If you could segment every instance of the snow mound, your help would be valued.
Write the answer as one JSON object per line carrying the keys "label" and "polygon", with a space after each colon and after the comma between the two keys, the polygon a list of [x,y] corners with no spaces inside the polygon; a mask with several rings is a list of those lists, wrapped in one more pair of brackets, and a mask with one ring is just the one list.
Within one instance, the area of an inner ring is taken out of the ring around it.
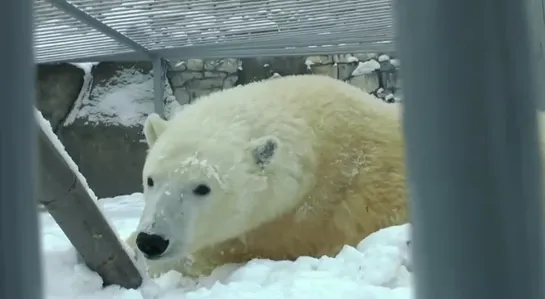
{"label": "snow mound", "polygon": [[[386,228],[371,235],[355,247],[345,246],[336,257],[325,257],[318,258],[302,257],[294,261],[253,260],[244,265],[226,265],[218,268],[210,276],[197,279],[185,278],[173,271],[146,282],[137,290],[126,290],[114,285],[102,289],[102,279],[79,262],[76,253],[59,227],[47,213],[41,213],[40,217],[44,266],[44,273],[46,298],[55,299],[72,299],[76,298],[97,299],[116,298],[133,299],[240,299],[247,298],[286,299],[316,299],[321,298],[334,299],[365,298],[374,299],[407,299],[412,298],[410,263],[407,244],[409,228],[408,224]],[[98,202],[102,210],[119,233],[122,238],[126,238],[136,226],[143,208],[142,193],[103,199]]]}

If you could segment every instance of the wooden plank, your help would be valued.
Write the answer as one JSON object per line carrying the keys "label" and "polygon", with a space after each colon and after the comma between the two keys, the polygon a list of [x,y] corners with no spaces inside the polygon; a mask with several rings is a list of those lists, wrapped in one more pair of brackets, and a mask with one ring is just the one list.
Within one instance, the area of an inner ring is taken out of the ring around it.
{"label": "wooden plank", "polygon": [[105,286],[115,284],[130,289],[137,289],[142,283],[142,278],[140,273],[119,240],[95,202],[63,157],[49,138],[46,132],[38,124],[39,166],[41,195],[39,199],[61,228],[83,259],[89,268],[98,273],[102,278]]}

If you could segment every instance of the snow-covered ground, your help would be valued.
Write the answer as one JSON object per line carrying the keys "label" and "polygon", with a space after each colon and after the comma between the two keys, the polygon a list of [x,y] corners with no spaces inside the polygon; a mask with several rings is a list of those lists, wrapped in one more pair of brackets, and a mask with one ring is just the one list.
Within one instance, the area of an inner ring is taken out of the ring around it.
{"label": "snow-covered ground", "polygon": [[[167,273],[156,279],[146,282],[139,290],[127,290],[116,286],[102,287],[102,281],[99,276],[78,262],[77,255],[64,234],[50,216],[45,212],[40,214],[44,268],[45,292],[47,299],[108,299],[112,298],[135,299],[206,299],[241,299],[245,298],[282,299],[320,299],[405,299],[412,298],[411,278],[407,247],[408,225],[386,228],[368,237],[355,248],[347,246],[334,258],[327,257],[317,258],[303,257],[293,262],[285,261],[254,260],[244,265],[228,265],[218,268],[211,276],[195,280],[184,278],[174,272]],[[133,194],[99,200],[100,207],[122,238],[126,238],[137,224],[143,205],[141,192]]]}

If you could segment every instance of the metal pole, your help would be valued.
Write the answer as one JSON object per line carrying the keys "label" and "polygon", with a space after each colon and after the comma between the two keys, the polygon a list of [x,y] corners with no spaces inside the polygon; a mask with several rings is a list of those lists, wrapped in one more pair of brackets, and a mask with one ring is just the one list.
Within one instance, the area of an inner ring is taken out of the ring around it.
{"label": "metal pole", "polygon": [[0,52],[3,59],[2,72],[0,72],[0,87],[3,107],[0,111],[0,251],[1,268],[0,287],[0,298],[36,299],[42,297],[42,272],[36,206],[35,202],[36,134],[32,106],[34,102],[35,69],[32,45],[32,1],[21,0],[4,2],[0,20],[0,38],[2,45]]}
{"label": "metal pole", "polygon": [[412,214],[415,299],[481,299],[485,298],[504,299],[511,298],[545,299],[543,267],[543,241],[541,191],[541,160],[539,155],[534,98],[538,93],[531,77],[529,41],[524,1],[496,0],[396,0],[395,7],[399,55],[403,65],[401,69],[404,93],[404,124]]}
{"label": "metal pole", "polygon": [[157,56],[153,58],[153,78],[154,98],[154,102],[155,112],[159,114],[163,118],[165,117],[164,110],[165,106],[164,97],[165,84],[166,76],[166,62],[161,57]]}
{"label": "metal pole", "polygon": [[142,285],[142,278],[138,269],[124,249],[113,230],[98,207],[96,203],[72,169],[50,139],[47,130],[40,128],[38,132],[39,166],[39,174],[41,186],[39,200],[57,223],[83,259],[88,267],[99,274],[103,281],[103,285],[117,284],[125,288],[131,288],[136,289]]}

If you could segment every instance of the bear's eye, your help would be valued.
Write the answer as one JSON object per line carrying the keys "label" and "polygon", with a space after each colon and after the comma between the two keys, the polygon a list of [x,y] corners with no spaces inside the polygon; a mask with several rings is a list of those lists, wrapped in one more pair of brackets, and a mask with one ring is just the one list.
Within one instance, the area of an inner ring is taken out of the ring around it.
{"label": "bear's eye", "polygon": [[148,187],[152,187],[154,186],[154,182],[152,178],[150,177],[148,177],[147,180],[147,185]]}
{"label": "bear's eye", "polygon": [[210,193],[211,190],[207,185],[203,184],[199,184],[196,188],[193,189],[193,193],[196,195],[200,196],[204,196]]}

